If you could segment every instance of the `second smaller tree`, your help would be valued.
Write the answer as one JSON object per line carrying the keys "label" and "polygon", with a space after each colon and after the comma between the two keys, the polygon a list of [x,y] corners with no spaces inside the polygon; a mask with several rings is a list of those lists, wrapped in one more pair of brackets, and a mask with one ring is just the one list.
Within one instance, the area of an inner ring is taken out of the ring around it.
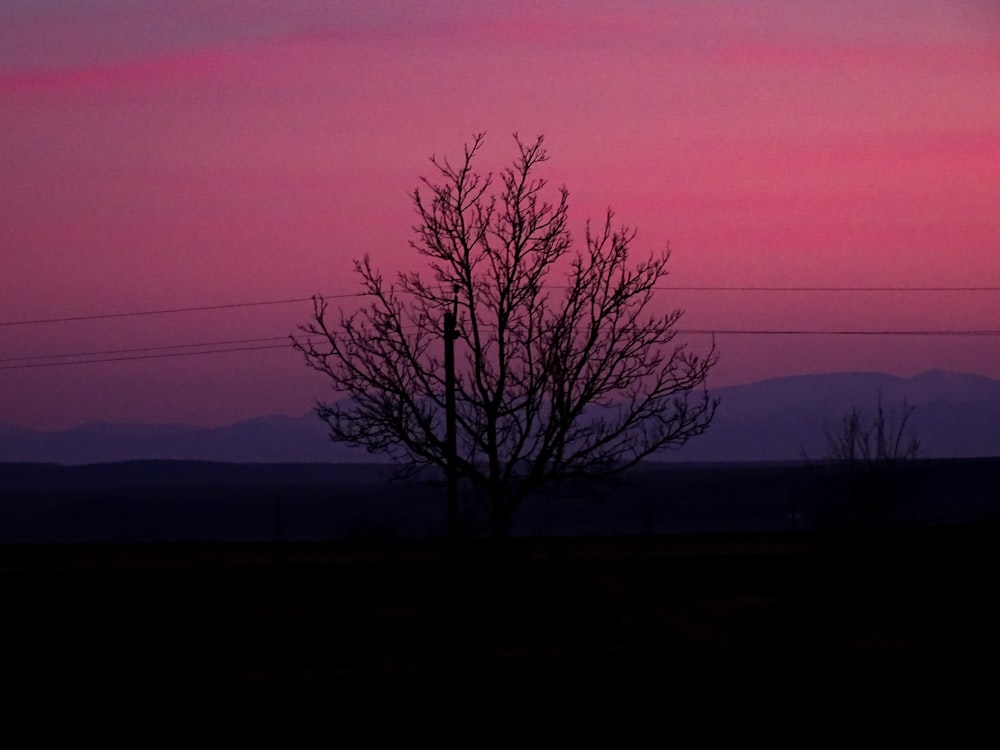
{"label": "second smaller tree", "polygon": [[915,408],[904,401],[900,414],[897,418],[886,409],[880,396],[873,416],[865,418],[856,406],[840,420],[835,429],[827,429],[826,434],[833,481],[827,487],[827,524],[859,530],[879,530],[888,527],[906,489],[908,465],[919,455],[920,442],[907,427]]}

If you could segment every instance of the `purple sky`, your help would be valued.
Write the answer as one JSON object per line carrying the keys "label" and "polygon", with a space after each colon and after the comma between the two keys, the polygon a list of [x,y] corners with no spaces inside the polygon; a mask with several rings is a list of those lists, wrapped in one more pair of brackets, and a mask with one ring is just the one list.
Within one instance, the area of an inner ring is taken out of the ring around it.
{"label": "purple sky", "polygon": [[[0,9],[0,226],[3,230],[0,322],[352,293],[351,260],[366,252],[388,273],[420,263],[407,245],[413,213],[407,197],[435,154],[456,156],[473,132],[488,131],[482,168],[499,169],[512,155],[511,133],[545,134],[551,157],[545,175],[570,189],[573,229],[612,206],[622,222],[638,227],[637,252],[673,247],[671,284],[689,286],[1000,286],[1000,5],[990,0],[647,2],[384,2],[168,0],[7,0]],[[53,429],[93,420],[220,423],[267,413],[301,414],[328,391],[290,349],[9,370],[27,357],[283,336],[307,319],[311,307],[301,304],[43,325],[0,326],[0,423]],[[712,329],[1000,329],[1000,293],[797,293],[661,292],[661,305],[686,308],[685,327]],[[781,374],[873,368],[904,375],[936,367],[1000,377],[1000,338],[719,336],[718,386]]]}

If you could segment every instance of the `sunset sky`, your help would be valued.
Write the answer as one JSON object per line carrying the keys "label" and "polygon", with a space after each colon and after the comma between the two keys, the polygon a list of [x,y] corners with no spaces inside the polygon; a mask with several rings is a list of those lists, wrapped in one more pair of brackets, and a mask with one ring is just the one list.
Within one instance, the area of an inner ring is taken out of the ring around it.
{"label": "sunset sky", "polygon": [[[672,246],[670,285],[699,287],[1000,287],[1000,4],[992,0],[755,0],[505,2],[282,0],[5,0],[0,6],[0,324],[0,423],[51,430],[91,421],[219,424],[271,413],[299,415],[330,391],[289,347],[69,365],[67,353],[112,358],[208,350],[279,345],[312,311],[308,302],[31,324],[27,321],[295,299],[355,292],[351,261],[366,252],[388,273],[422,266],[407,243],[415,216],[407,195],[430,170],[430,155],[457,156],[474,132],[488,133],[481,168],[500,169],[513,155],[512,133],[547,137],[546,177],[569,188],[574,233],[611,206],[620,221],[636,227],[639,254]],[[701,330],[1000,330],[1000,291],[896,292],[764,292],[695,290],[658,292],[657,304],[686,309],[682,327]],[[779,375],[874,369],[909,376],[934,367],[1000,377],[1000,337],[717,335],[721,359],[710,383],[725,385]],[[708,337],[693,333],[692,346],[705,347]]]}

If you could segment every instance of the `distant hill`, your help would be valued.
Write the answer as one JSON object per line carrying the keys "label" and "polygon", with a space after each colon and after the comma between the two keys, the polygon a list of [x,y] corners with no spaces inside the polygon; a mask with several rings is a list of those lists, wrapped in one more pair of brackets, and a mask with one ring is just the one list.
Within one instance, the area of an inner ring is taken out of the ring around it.
{"label": "distant hill", "polygon": [[909,422],[910,431],[920,440],[922,458],[946,458],[1000,456],[1000,381],[975,375],[934,370],[907,379],[881,373],[842,373],[785,377],[715,390],[720,400],[719,412],[707,433],[664,458],[687,461],[746,461],[795,460],[806,454],[813,459],[826,456],[826,429],[835,429],[841,418],[855,406],[864,415],[872,415],[880,398],[889,417],[899,419],[905,403],[915,408]]}
{"label": "distant hill", "polygon": [[64,431],[40,432],[0,426],[0,462],[29,462],[40,461],[67,464],[80,464],[138,460],[172,460],[250,463],[349,462],[379,461],[379,456],[369,456],[364,450],[333,443],[329,440],[325,426],[312,412],[300,417],[267,416],[216,428],[203,428],[186,425],[86,424]]}
{"label": "distant hill", "polygon": [[[908,379],[880,373],[841,373],[784,377],[713,390],[721,402],[717,416],[709,431],[678,450],[659,455],[659,460],[693,462],[785,461],[801,459],[803,452],[814,459],[826,454],[825,429],[834,428],[841,417],[854,406],[868,415],[874,409],[880,394],[885,409],[896,418],[901,412],[904,401],[916,408],[910,423],[921,444],[920,456],[930,458],[1000,456],[1000,381],[969,374],[933,370]],[[383,457],[330,441],[324,424],[312,413],[300,417],[268,416],[212,429],[181,425],[90,424],[59,432],[38,432],[0,425],[0,461],[81,464],[131,460],[195,460],[252,463],[359,462],[384,461]]]}

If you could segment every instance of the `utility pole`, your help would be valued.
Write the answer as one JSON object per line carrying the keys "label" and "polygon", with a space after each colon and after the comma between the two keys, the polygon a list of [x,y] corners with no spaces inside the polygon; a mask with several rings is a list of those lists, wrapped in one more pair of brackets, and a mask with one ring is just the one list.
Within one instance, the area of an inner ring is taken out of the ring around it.
{"label": "utility pole", "polygon": [[446,436],[448,537],[449,553],[451,559],[458,559],[458,485],[455,389],[456,385],[454,343],[458,336],[456,325],[458,299],[457,301],[457,288],[452,311],[444,312],[445,377]]}

